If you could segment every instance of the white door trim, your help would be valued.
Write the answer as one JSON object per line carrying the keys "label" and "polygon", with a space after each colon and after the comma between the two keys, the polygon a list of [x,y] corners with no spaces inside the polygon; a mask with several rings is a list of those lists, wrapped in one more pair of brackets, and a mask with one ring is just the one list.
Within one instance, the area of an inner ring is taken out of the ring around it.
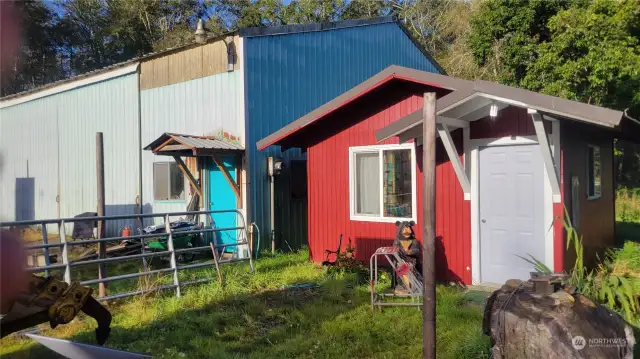
{"label": "white door trim", "polygon": [[[538,144],[537,136],[512,136],[499,138],[477,139],[472,140],[467,137],[466,132],[464,142],[469,144],[464,153],[469,153],[470,160],[471,206],[471,244],[472,284],[483,284],[481,269],[479,220],[479,151],[481,147],[524,145]],[[545,258],[541,260],[550,268],[553,269],[554,260],[554,233],[552,224],[554,219],[553,208],[553,194],[548,174],[543,165],[544,175],[547,180],[544,185],[544,208]],[[560,151],[555,151],[560,140],[560,127],[558,122],[552,122],[552,134],[550,137],[550,143],[555,162],[559,167],[560,161]]]}

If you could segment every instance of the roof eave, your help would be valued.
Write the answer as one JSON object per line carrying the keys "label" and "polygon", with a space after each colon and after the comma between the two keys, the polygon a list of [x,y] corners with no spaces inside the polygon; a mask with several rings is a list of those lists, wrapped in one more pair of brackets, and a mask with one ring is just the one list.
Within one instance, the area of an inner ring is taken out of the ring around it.
{"label": "roof eave", "polygon": [[412,69],[395,65],[391,65],[375,75],[316,109],[269,135],[257,142],[257,146],[258,150],[263,150],[272,145],[277,145],[283,140],[305,127],[321,119],[331,113],[394,79],[406,81],[449,90],[454,90],[465,86],[469,86],[470,82],[463,80],[452,78],[444,75]]}

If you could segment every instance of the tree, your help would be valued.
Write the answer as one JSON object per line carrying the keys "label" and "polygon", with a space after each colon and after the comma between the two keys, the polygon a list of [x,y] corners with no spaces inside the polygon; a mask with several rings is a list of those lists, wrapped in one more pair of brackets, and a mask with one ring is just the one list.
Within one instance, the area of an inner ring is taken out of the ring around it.
{"label": "tree", "polygon": [[[549,20],[551,40],[539,46],[537,59],[528,66],[527,73],[522,82],[523,86],[529,89],[579,101],[622,110],[629,109],[629,113],[636,117],[640,114],[640,0],[617,1],[607,0],[599,0],[582,7],[574,7],[561,11]],[[622,186],[640,186],[640,159],[638,146],[622,141],[616,141],[617,183]]]}
{"label": "tree", "polygon": [[522,86],[529,89],[579,101],[623,110],[630,107],[632,113],[637,113],[640,107],[640,0],[615,1],[611,0],[597,0],[584,7],[573,7],[561,11],[549,20],[550,40],[538,46],[536,59],[529,63],[522,81]]}
{"label": "tree", "polygon": [[[2,39],[2,52],[7,54],[2,56],[2,96],[36,87],[61,79],[64,75],[60,69],[60,58],[57,51],[59,40],[56,36],[57,30],[57,15],[40,2],[35,1],[15,2],[2,3],[2,11],[13,14],[14,18],[9,19],[3,16]],[[13,34],[12,38],[4,38],[8,34]]]}
{"label": "tree", "polygon": [[478,65],[483,66],[487,64],[490,59],[498,60],[497,75],[500,82],[511,85],[519,86],[522,79],[526,74],[528,66],[535,60],[537,46],[549,40],[548,20],[553,16],[571,4],[567,1],[527,0],[488,0],[481,3],[470,19],[471,31],[468,44]]}

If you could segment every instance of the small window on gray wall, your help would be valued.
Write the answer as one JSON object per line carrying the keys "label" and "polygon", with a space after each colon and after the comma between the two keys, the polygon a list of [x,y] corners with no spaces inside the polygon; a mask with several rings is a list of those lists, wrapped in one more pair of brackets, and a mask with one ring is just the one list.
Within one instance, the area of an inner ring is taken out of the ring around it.
{"label": "small window on gray wall", "polygon": [[185,193],[184,177],[182,173],[175,162],[159,162],[154,164],[153,170],[154,192],[154,200],[184,200]]}
{"label": "small window on gray wall", "polygon": [[601,194],[601,155],[600,148],[596,146],[588,146],[587,163],[587,195],[588,199],[596,199],[600,198]]}

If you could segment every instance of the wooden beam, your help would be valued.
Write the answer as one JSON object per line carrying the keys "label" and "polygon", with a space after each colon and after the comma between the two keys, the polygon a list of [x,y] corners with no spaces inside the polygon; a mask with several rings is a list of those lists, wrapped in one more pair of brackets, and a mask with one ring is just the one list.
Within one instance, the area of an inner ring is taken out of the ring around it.
{"label": "wooden beam", "polygon": [[423,150],[423,206],[422,210],[423,218],[423,258],[422,262],[423,280],[423,359],[436,359],[436,314],[435,269],[436,262],[435,247],[435,233],[436,167],[435,153],[436,149],[436,93],[424,93],[423,120],[423,139],[424,143]]}
{"label": "wooden beam", "polygon": [[464,120],[446,117],[444,116],[437,116],[436,124],[445,124],[453,127],[460,128],[464,128],[469,127],[469,122]]}
{"label": "wooden beam", "polygon": [[531,115],[534,125],[534,127],[545,166],[548,178],[550,182],[553,195],[553,203],[561,203],[561,197],[558,174],[556,170],[555,162],[551,150],[547,134],[544,127],[544,123],[542,115],[535,110],[528,109],[528,113]]}
{"label": "wooden beam", "polygon": [[492,103],[494,101],[485,97],[478,96],[469,98],[469,100],[455,106],[445,111],[441,111],[441,115],[451,118],[460,118]]}
{"label": "wooden beam", "polygon": [[[398,135],[399,141],[400,143],[404,143],[410,140],[415,139],[421,139],[423,128],[421,123],[403,132]],[[458,128],[469,128],[469,122],[462,120],[441,116],[437,116],[436,124],[446,124],[453,127]],[[436,138],[439,138],[439,133],[436,133]],[[421,140],[417,143],[422,144]]]}
{"label": "wooden beam", "polygon": [[183,173],[187,178],[190,183],[195,189],[198,194],[199,194],[201,199],[205,198],[204,197],[202,191],[202,190],[186,165],[182,160],[181,158],[177,156],[173,156],[174,159]]}
{"label": "wooden beam", "polygon": [[500,102],[496,101],[478,109],[459,118],[462,120],[467,121],[475,121],[483,118],[489,116],[490,109],[491,105],[496,105],[499,111],[509,106],[509,103]]}
{"label": "wooden beam", "polygon": [[227,181],[229,183],[233,190],[237,198],[241,197],[239,186],[233,179],[231,175],[224,165],[224,162],[217,156],[219,155],[212,155],[213,159],[215,163],[223,174]]}
{"label": "wooden beam", "polygon": [[[105,216],[106,207],[105,202],[105,185],[104,162],[103,132],[96,132],[96,162],[97,184],[97,204],[97,216]],[[106,221],[99,220],[97,224],[98,226],[97,233],[98,239],[105,238],[105,233]],[[98,267],[98,279],[102,279],[108,277],[105,263],[100,263]],[[102,259],[106,258],[106,243],[100,241],[98,251],[98,258]],[[106,291],[107,283],[103,282],[99,282],[99,297],[102,297],[106,296]]]}
{"label": "wooden beam", "polygon": [[448,126],[445,124],[438,124],[436,128],[439,134],[445,149],[451,162],[457,177],[461,186],[466,197],[471,198],[466,194],[470,194],[471,188],[470,182],[467,176],[464,168],[460,160],[455,144],[452,139],[450,133]]}

